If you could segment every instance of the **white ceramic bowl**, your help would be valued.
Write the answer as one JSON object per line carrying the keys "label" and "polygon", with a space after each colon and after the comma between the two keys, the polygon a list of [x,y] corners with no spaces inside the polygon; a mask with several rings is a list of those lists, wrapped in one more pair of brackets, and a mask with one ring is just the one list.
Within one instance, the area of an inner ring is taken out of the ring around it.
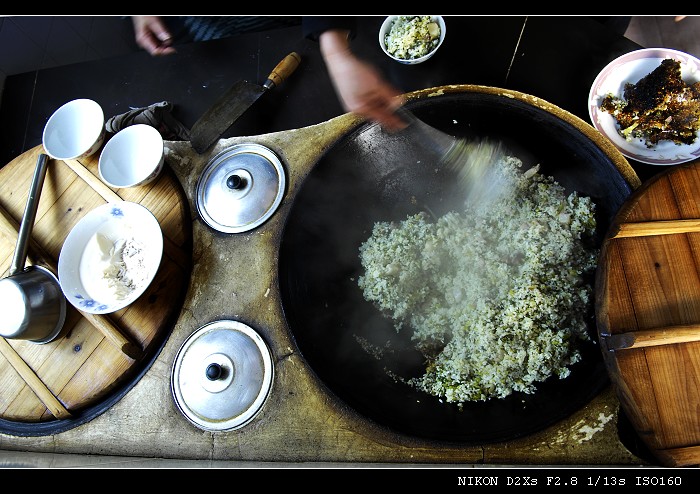
{"label": "white ceramic bowl", "polygon": [[43,133],[43,145],[47,154],[55,159],[79,159],[87,157],[95,153],[102,145],[105,133],[104,124],[104,114],[100,105],[95,101],[88,99],[77,99],[64,104],[55,111],[46,123]]}
{"label": "white ceramic bowl", "polygon": [[[94,314],[106,314],[125,308],[140,297],[155,277],[161,262],[163,247],[163,238],[160,224],[149,210],[139,204],[127,201],[103,204],[90,211],[74,226],[66,238],[60,251],[58,265],[58,277],[63,292],[69,302],[79,310]],[[110,285],[107,280],[116,281],[114,276],[105,277],[105,272],[113,272],[127,257],[135,262],[125,261],[127,278],[134,280],[133,287],[127,287],[125,283],[117,282]],[[132,257],[122,255],[120,247],[124,241],[140,250],[140,254]],[[109,251],[114,250],[116,255],[109,257]],[[137,265],[136,260],[140,260],[138,269],[131,267]]]}
{"label": "white ceramic bowl", "polygon": [[697,159],[700,155],[700,134],[692,144],[677,144],[670,140],[663,140],[652,146],[647,146],[644,139],[625,139],[618,131],[619,125],[614,117],[600,108],[603,99],[610,93],[623,98],[625,85],[629,83],[634,84],[657,68],[665,58],[677,60],[681,63],[681,77],[688,84],[700,83],[700,59],[680,51],[663,48],[646,48],[627,53],[614,60],[604,67],[595,79],[589,92],[588,102],[589,116],[594,127],[609,139],[620,151],[626,157],[651,165],[676,165]]}
{"label": "white ceramic bowl", "polygon": [[143,124],[135,124],[119,131],[107,142],[100,156],[98,167],[99,177],[108,185],[115,188],[122,188],[146,185],[155,179],[162,170],[164,163],[164,144],[162,136],[154,127]]}
{"label": "white ceramic bowl", "polygon": [[445,22],[442,16],[430,16],[434,22],[438,24],[440,31],[437,45],[428,53],[420,57],[411,59],[398,57],[393,55],[387,51],[386,36],[390,31],[394,23],[400,16],[388,16],[381,25],[379,32],[379,44],[383,52],[388,56],[399,63],[412,65],[424,62],[434,55],[442,44],[446,35],[446,27]]}

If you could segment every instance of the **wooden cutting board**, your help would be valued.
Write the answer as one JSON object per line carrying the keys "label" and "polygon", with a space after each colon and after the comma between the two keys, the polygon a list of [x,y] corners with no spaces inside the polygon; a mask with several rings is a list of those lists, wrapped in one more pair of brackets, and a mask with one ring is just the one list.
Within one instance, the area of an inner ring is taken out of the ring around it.
{"label": "wooden cutting board", "polygon": [[700,466],[700,160],[684,165],[679,165],[665,170],[635,191],[618,213],[603,243],[596,280],[596,316],[602,352],[622,406],[640,437],[664,466]]}
{"label": "wooden cutting board", "polygon": [[[177,320],[190,279],[192,258],[191,219],[188,202],[179,182],[167,165],[157,180],[146,186],[114,190],[103,184],[97,174],[99,152],[84,160],[49,161],[29,248],[28,264],[44,265],[55,273],[62,244],[73,226],[89,211],[107,202],[125,200],[138,203],[149,209],[160,222],[164,238],[164,250],[161,264],[155,278],[143,295],[129,307],[115,313],[102,316],[86,315],[69,304],[66,322],[58,339],[46,344],[0,338],[0,425],[3,432],[28,436],[39,430],[49,433],[66,428],[73,420],[83,422],[105,410],[102,405],[133,385],[154,360]],[[0,270],[6,277],[15,251],[18,225],[22,219],[38,155],[44,151],[42,146],[36,146],[0,169]]]}

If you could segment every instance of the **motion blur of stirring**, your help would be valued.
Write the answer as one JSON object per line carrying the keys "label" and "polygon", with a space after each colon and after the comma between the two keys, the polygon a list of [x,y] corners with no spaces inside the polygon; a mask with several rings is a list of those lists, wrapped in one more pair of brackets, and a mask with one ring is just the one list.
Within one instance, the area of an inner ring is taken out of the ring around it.
{"label": "motion blur of stirring", "polygon": [[495,164],[506,155],[505,147],[502,142],[481,138],[457,138],[439,130],[427,124],[418,118],[408,109],[401,107],[396,113],[409,124],[403,132],[417,132],[417,136],[436,157],[440,165],[447,167],[456,173],[465,196],[465,203],[478,207],[496,201],[508,192],[508,184],[499,175]]}

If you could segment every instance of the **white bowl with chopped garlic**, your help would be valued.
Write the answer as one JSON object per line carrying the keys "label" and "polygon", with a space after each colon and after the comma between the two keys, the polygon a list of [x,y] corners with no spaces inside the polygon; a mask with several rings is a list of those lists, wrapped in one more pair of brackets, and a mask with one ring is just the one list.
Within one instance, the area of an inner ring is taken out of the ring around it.
{"label": "white bowl with chopped garlic", "polygon": [[76,309],[93,314],[107,314],[123,309],[138,299],[152,282],[160,266],[163,250],[163,237],[159,222],[147,208],[137,203],[126,201],[120,201],[101,205],[87,213],[72,229],[66,238],[60,251],[58,265],[58,278],[65,297]]}
{"label": "white bowl with chopped garlic", "polygon": [[435,54],[444,41],[446,33],[446,25],[442,16],[388,16],[381,25],[379,32],[379,45],[386,55],[400,63],[412,65],[424,62]]}

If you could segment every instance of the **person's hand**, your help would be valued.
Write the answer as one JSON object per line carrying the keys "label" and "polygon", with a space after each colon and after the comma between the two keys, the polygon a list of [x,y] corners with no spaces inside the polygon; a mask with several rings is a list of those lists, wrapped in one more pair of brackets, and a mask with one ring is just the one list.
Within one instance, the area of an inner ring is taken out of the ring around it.
{"label": "person's hand", "polygon": [[169,30],[158,16],[132,16],[132,20],[135,33],[135,40],[138,46],[144,49],[152,55],[165,55],[175,53],[176,49],[171,46],[172,40]]}
{"label": "person's hand", "polygon": [[332,82],[342,104],[345,110],[356,113],[370,120],[377,122],[389,131],[396,131],[408,126],[395,112],[403,103],[400,92],[385,80],[373,66],[361,60],[350,51],[347,32],[340,30],[330,30],[321,34],[319,38],[320,48]]}

